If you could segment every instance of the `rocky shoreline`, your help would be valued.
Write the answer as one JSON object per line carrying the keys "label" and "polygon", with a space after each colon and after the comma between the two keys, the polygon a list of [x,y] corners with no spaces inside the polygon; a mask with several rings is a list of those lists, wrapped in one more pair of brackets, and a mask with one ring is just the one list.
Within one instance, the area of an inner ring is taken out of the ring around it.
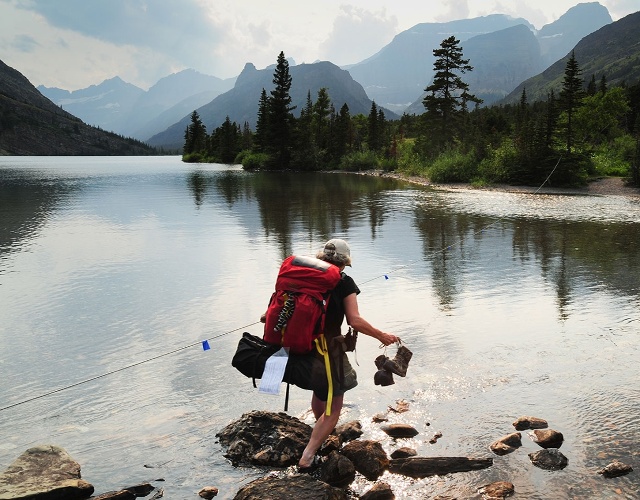
{"label": "rocky shoreline", "polygon": [[[548,422],[538,417],[524,416],[511,423],[516,432],[504,436],[487,445],[487,457],[441,456],[419,456],[414,449],[404,446],[402,440],[417,436],[420,432],[412,425],[400,423],[387,424],[385,415],[376,415],[372,419],[391,439],[396,448],[389,456],[378,441],[363,438],[362,423],[354,421],[339,425],[321,447],[312,467],[302,470],[296,465],[313,428],[297,418],[282,412],[251,411],[218,432],[216,436],[225,451],[224,456],[232,466],[254,467],[265,472],[264,476],[247,483],[234,492],[225,492],[226,497],[234,493],[234,500],[255,500],[289,498],[304,498],[308,500],[344,500],[356,498],[367,500],[391,500],[396,497],[390,484],[381,479],[386,472],[412,480],[434,476],[442,476],[464,472],[471,473],[494,466],[490,452],[501,457],[515,452],[522,446],[520,430],[532,430],[530,437],[541,449],[528,455],[532,466],[557,474],[567,466],[570,460],[559,451],[564,441],[563,433],[548,428]],[[27,449],[0,477],[0,500],[22,499],[39,500],[126,500],[150,496],[150,500],[156,500],[164,497],[164,488],[145,483],[94,496],[94,486],[81,478],[79,465],[61,448],[51,444]],[[487,484],[478,484],[475,491],[484,499],[502,499],[515,494],[514,483],[502,480]],[[618,460],[613,461],[596,472],[604,478],[613,478],[632,473],[633,467]],[[359,475],[373,484],[360,496],[350,487]],[[211,499],[219,494],[216,486],[203,486],[197,494],[202,498]],[[410,410],[408,402],[399,401],[396,407],[389,407],[389,411],[403,413]]]}
{"label": "rocky shoreline", "polygon": [[591,180],[586,186],[573,188],[561,188],[550,186],[537,187],[500,184],[477,187],[470,184],[464,183],[436,184],[425,178],[416,176],[409,176],[393,172],[373,171],[356,172],[358,174],[392,178],[441,190],[467,190],[496,191],[516,193],[531,193],[557,195],[588,195],[611,196],[622,196],[640,200],[640,188],[628,185],[622,177],[602,177]]}

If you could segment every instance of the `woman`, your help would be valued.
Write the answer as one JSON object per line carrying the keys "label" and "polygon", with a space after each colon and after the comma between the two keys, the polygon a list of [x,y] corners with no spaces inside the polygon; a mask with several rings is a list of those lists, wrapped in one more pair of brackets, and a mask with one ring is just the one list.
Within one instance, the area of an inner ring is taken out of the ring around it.
{"label": "woman", "polygon": [[332,370],[335,375],[343,371],[336,368],[341,364],[345,376],[333,376],[333,393],[330,416],[325,413],[328,396],[325,372],[314,373],[314,378],[321,381],[313,393],[311,405],[316,421],[309,441],[298,463],[299,470],[308,469],[313,466],[315,454],[337,424],[343,404],[344,393],[357,385],[356,374],[340,344],[333,340],[341,335],[341,328],[344,318],[353,329],[376,339],[386,346],[399,341],[397,336],[383,332],[374,327],[359,314],[357,296],[361,292],[352,278],[344,273],[345,266],[351,266],[350,249],[346,241],[339,239],[330,239],[316,257],[336,265],[341,271],[341,280],[332,292],[326,312],[324,334],[330,349]]}

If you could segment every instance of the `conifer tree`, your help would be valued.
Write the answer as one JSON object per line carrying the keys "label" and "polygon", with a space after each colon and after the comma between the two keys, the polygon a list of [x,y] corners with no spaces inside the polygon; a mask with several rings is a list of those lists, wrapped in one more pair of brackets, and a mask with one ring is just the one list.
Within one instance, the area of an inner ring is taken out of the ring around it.
{"label": "conifer tree", "polygon": [[185,131],[185,142],[183,148],[183,154],[187,155],[188,154],[202,152],[206,149],[206,144],[207,138],[206,127],[201,120],[196,110],[194,110],[191,115],[191,122],[187,127]]}
{"label": "conifer tree", "polygon": [[284,169],[289,168],[292,130],[293,124],[293,116],[291,112],[295,109],[295,106],[291,106],[292,99],[290,95],[290,90],[292,83],[292,79],[289,72],[289,64],[285,57],[284,52],[280,52],[274,72],[273,80],[274,88],[271,92],[268,106],[269,140],[268,150],[272,153],[275,162],[274,167]]}
{"label": "conifer tree", "polygon": [[265,152],[268,144],[268,135],[269,101],[266,91],[263,87],[260,98],[257,115],[256,130],[254,141],[254,147],[259,152]]}
{"label": "conifer tree", "polygon": [[585,94],[581,77],[581,72],[573,50],[565,68],[565,73],[560,94],[560,105],[566,116],[565,135],[567,152],[571,153],[574,140],[573,127],[573,118],[577,109],[581,104]]}
{"label": "conifer tree", "polygon": [[478,104],[483,101],[468,92],[469,85],[462,80],[459,74],[473,71],[468,59],[463,59],[463,53],[458,41],[453,35],[441,42],[440,48],[432,50],[436,58],[434,65],[435,74],[432,83],[424,90],[428,93],[423,100],[423,104],[426,110],[425,114],[428,121],[437,127],[440,142],[450,142],[455,135],[455,126],[458,117],[467,111],[467,102],[474,102]]}

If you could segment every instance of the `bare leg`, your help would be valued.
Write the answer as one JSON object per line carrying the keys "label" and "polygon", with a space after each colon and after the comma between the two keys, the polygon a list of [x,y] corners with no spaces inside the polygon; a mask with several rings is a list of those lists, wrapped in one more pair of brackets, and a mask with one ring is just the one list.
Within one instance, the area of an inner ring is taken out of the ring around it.
{"label": "bare leg", "polygon": [[330,417],[325,414],[323,409],[319,416],[315,411],[321,407],[324,408],[324,404],[318,403],[325,403],[315,399],[315,394],[312,400],[312,408],[317,419],[309,441],[298,463],[299,467],[308,467],[312,464],[314,456],[319,448],[334,429],[339,419],[344,397],[343,395],[333,397]]}

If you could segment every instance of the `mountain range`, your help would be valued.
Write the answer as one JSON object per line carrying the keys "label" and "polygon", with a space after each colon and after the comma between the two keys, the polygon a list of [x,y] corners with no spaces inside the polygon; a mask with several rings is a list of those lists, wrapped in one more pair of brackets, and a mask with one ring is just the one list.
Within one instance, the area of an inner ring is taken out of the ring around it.
{"label": "mountain range", "polygon": [[[525,85],[530,100],[545,98],[550,86],[559,86],[568,56],[573,48],[585,75],[605,73],[610,83],[626,79],[631,82],[636,78],[637,60],[640,49],[640,28],[635,21],[640,12],[613,23],[607,9],[596,2],[577,4],[557,20],[537,30],[525,19],[494,15],[444,23],[423,23],[401,33],[380,51],[362,62],[341,68],[327,61],[297,65],[290,59],[290,72],[293,80],[291,95],[298,116],[309,93],[314,101],[320,88],[326,88],[336,109],[347,103],[352,115],[369,113],[373,100],[391,120],[402,113],[417,114],[424,112],[422,104],[424,89],[433,77],[433,52],[447,36],[453,35],[460,39],[464,56],[475,69],[463,76],[471,92],[484,100],[484,105],[513,100]],[[238,78],[223,80],[188,70],[165,77],[146,92],[116,77],[91,87],[71,92],[62,89],[39,87],[40,92],[59,106],[89,123],[169,149],[180,148],[192,110],[197,110],[209,133],[228,117],[237,123],[255,126],[260,95],[263,88],[268,91],[272,88],[273,66],[258,71],[253,64],[247,63]]]}

